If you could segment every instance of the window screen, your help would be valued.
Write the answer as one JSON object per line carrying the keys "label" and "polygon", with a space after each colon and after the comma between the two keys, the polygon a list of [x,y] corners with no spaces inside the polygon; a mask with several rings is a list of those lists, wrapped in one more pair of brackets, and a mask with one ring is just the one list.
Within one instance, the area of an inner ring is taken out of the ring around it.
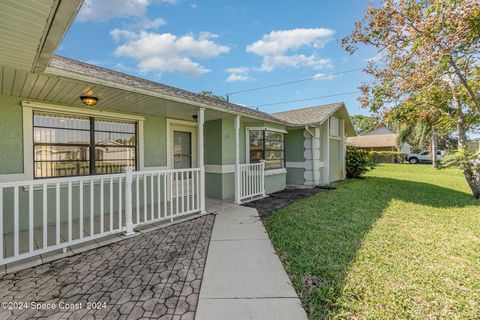
{"label": "window screen", "polygon": [[34,163],[34,178],[40,178],[74,176],[122,172],[125,166],[135,166],[137,140],[135,123],[120,122],[86,117],[40,112],[35,112],[33,121]]}

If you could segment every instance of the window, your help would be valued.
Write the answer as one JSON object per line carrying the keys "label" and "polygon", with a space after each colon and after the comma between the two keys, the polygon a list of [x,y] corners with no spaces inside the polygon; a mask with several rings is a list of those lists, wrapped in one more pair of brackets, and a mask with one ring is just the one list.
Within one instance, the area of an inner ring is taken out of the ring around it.
{"label": "window", "polygon": [[330,120],[330,136],[337,137],[341,136],[340,135],[339,124],[339,119],[335,118],[336,117],[331,117]]}
{"label": "window", "polygon": [[192,143],[191,145],[192,136],[191,132],[179,131],[174,130],[174,168],[179,169],[192,168]]}
{"label": "window", "polygon": [[283,133],[265,130],[249,130],[250,163],[257,163],[261,160],[266,160],[265,165],[266,169],[275,169],[284,167],[284,135]]}
{"label": "window", "polygon": [[77,116],[40,112],[35,112],[33,117],[34,173],[34,178],[43,178],[114,173],[122,172],[125,166],[136,166],[136,149],[137,145],[136,124],[131,122],[121,122],[91,117]]}

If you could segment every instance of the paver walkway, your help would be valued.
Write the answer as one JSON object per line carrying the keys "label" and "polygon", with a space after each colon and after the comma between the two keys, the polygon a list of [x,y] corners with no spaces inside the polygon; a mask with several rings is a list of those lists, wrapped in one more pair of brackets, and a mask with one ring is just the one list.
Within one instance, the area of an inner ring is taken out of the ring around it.
{"label": "paver walkway", "polygon": [[196,317],[196,320],[244,320],[248,319],[257,320],[307,320],[306,315],[283,267],[267,235],[256,209],[238,206],[234,206],[227,209],[222,210],[217,214],[213,228]]}
{"label": "paver walkway", "polygon": [[[31,304],[22,309],[12,310],[5,310],[6,305],[2,304],[0,311],[0,319],[33,319],[42,318],[63,319],[158,319],[185,320],[194,318],[214,217],[213,215],[206,215],[191,220],[153,231],[70,257],[0,277],[0,302],[38,302],[54,304],[58,307],[54,310],[33,310]],[[60,310],[60,303],[64,306],[72,306],[71,310]],[[98,309],[87,309],[87,302],[98,302],[90,306]]]}

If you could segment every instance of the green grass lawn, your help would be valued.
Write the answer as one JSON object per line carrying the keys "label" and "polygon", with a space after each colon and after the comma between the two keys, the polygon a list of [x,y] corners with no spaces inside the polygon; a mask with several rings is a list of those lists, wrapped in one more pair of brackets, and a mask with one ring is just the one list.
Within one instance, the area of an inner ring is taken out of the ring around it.
{"label": "green grass lawn", "polygon": [[[310,319],[480,319],[480,202],[472,198],[461,171],[450,169],[436,171],[427,165],[392,165],[379,165],[364,178],[345,181],[338,184],[337,189],[298,201],[274,213],[264,221],[268,232],[301,299]],[[311,276],[318,277],[318,287],[305,286],[305,279]]]}

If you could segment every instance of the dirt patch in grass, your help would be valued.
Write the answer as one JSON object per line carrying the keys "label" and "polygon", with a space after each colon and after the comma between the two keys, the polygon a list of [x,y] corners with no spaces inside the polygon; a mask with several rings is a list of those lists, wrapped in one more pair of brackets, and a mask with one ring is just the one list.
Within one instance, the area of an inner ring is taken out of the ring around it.
{"label": "dirt patch in grass", "polygon": [[281,191],[274,193],[270,194],[268,197],[246,203],[244,206],[255,208],[258,210],[259,215],[263,218],[267,217],[273,212],[288,205],[296,200],[310,196],[326,190],[317,188],[288,188]]}

